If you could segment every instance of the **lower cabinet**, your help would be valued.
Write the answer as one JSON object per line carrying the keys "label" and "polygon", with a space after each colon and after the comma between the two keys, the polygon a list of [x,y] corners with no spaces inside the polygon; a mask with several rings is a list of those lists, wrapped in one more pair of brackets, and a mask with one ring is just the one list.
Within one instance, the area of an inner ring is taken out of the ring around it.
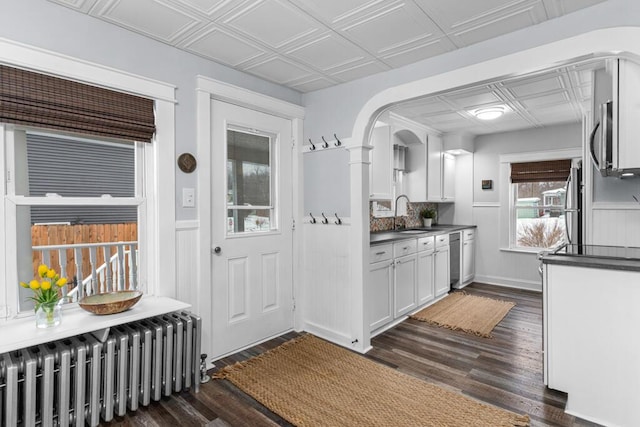
{"label": "lower cabinet", "polygon": [[395,317],[399,317],[409,312],[417,307],[416,298],[417,272],[417,254],[413,254],[394,259],[394,313]]}
{"label": "lower cabinet", "polygon": [[468,230],[464,230],[462,234],[462,248],[461,279],[460,283],[465,285],[471,282],[475,275],[475,229],[470,229]]}
{"label": "lower cabinet", "polygon": [[372,331],[390,322],[394,319],[393,303],[393,261],[390,259],[380,262],[370,264],[370,269],[369,282],[367,285],[367,291],[368,311],[370,330]]}
{"label": "lower cabinet", "polygon": [[425,304],[433,300],[435,296],[434,281],[434,238],[432,237],[419,239],[417,261],[417,305],[420,306]]}
{"label": "lower cabinet", "polygon": [[[436,248],[436,239],[432,236],[404,240],[392,243],[370,246],[370,260],[369,277],[365,291],[366,310],[370,331],[378,330],[396,319],[406,315],[420,307],[428,304],[436,298],[449,290],[449,261],[448,234],[445,247]],[[438,286],[439,281],[444,284],[442,292]]]}
{"label": "lower cabinet", "polygon": [[434,255],[434,274],[435,296],[437,298],[449,292],[450,288],[450,275],[449,242],[448,235],[444,236],[436,236],[436,247]]}

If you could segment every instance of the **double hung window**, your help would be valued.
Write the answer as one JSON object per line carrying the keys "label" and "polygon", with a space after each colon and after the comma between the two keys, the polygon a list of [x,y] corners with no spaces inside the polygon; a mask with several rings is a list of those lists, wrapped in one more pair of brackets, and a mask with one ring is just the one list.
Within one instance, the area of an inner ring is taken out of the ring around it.
{"label": "double hung window", "polygon": [[[126,289],[140,288],[138,231],[145,221],[139,214],[145,207],[145,198],[140,179],[143,151],[143,143],[110,141],[36,132],[5,124],[7,181],[6,210],[11,222],[7,230],[7,248],[15,241],[15,250],[8,250],[9,255],[14,252],[16,256],[12,262],[17,266],[18,280],[27,282],[36,277],[39,264],[45,264],[69,280],[62,292],[68,302],[76,301],[84,295]],[[18,302],[21,311],[31,308],[30,290],[20,288]]]}
{"label": "double hung window", "polygon": [[[23,65],[25,70],[0,64],[0,174],[3,178],[0,208],[0,272],[0,323],[33,312],[27,297],[31,294],[18,286],[19,281],[27,282],[35,276],[38,265],[44,262],[69,280],[63,292],[71,303],[85,294],[135,288],[151,294],[173,295],[175,266],[163,261],[175,259],[172,233],[160,232],[175,229],[174,174],[158,172],[170,170],[174,163],[174,90],[173,86],[44,51],[14,46],[15,61]],[[73,79],[59,78],[69,70],[76,70]],[[51,64],[46,73],[35,72],[42,64]],[[162,278],[172,278],[159,284],[159,267],[162,263]]]}
{"label": "double hung window", "polygon": [[570,171],[571,159],[545,161],[511,163],[511,173],[510,177],[511,185],[511,247],[523,249],[539,249],[552,247],[564,241],[566,237],[564,210],[566,196],[566,182]]}

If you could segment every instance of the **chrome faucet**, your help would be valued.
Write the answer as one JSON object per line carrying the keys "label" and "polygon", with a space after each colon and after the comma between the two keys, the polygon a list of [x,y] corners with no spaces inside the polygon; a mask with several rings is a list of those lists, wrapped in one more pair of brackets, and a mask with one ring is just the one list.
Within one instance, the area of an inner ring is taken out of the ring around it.
{"label": "chrome faucet", "polygon": [[[396,221],[398,206],[398,200],[403,197],[406,198],[408,204],[410,201],[407,195],[403,194],[400,194],[395,200],[395,207],[393,219],[393,230],[396,230],[397,228]],[[406,222],[405,224],[405,229],[406,227]]]}

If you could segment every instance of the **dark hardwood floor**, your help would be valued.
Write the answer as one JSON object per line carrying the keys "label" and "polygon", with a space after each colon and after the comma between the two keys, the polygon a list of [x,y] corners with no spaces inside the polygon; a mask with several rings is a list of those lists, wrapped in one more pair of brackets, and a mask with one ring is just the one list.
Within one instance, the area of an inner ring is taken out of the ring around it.
{"label": "dark hardwood floor", "polygon": [[[406,373],[493,405],[531,416],[531,426],[595,426],[595,424],[566,415],[563,410],[566,400],[565,394],[547,389],[542,381],[542,299],[539,293],[474,283],[464,288],[469,294],[513,301],[517,304],[493,331],[493,338],[488,339],[457,331],[448,330],[410,319],[372,339],[373,348],[366,356],[373,360]],[[213,380],[202,386],[199,394],[187,392],[162,400],[116,420],[108,425],[135,426],[163,426],[167,425],[196,426],[289,426],[290,424],[240,391],[228,381]],[[216,362],[217,368],[250,358],[295,337],[297,333],[291,333]]]}

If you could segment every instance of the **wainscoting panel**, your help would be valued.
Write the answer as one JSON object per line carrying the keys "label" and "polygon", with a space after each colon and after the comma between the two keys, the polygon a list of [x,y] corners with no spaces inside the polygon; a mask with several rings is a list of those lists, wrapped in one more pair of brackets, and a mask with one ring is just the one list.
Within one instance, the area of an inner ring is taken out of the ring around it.
{"label": "wainscoting panel", "polygon": [[198,236],[199,226],[199,221],[177,221],[176,227],[176,299],[191,304],[193,311],[197,313],[198,304],[197,289],[198,283],[197,276],[199,255],[197,251],[199,246]]}
{"label": "wainscoting panel", "polygon": [[640,206],[635,205],[631,206],[625,205],[605,205],[599,206],[597,205],[593,207],[592,215],[593,220],[591,225],[592,235],[592,244],[599,245],[624,246],[629,246],[640,247]]}
{"label": "wainscoting panel", "polygon": [[348,250],[350,225],[335,225],[330,222],[329,224],[303,224],[304,239],[302,243],[304,264],[302,270],[302,282],[299,288],[300,292],[299,299],[301,304],[303,328],[321,337],[345,346],[349,346],[351,339],[351,313],[350,309],[352,300],[350,259]]}

